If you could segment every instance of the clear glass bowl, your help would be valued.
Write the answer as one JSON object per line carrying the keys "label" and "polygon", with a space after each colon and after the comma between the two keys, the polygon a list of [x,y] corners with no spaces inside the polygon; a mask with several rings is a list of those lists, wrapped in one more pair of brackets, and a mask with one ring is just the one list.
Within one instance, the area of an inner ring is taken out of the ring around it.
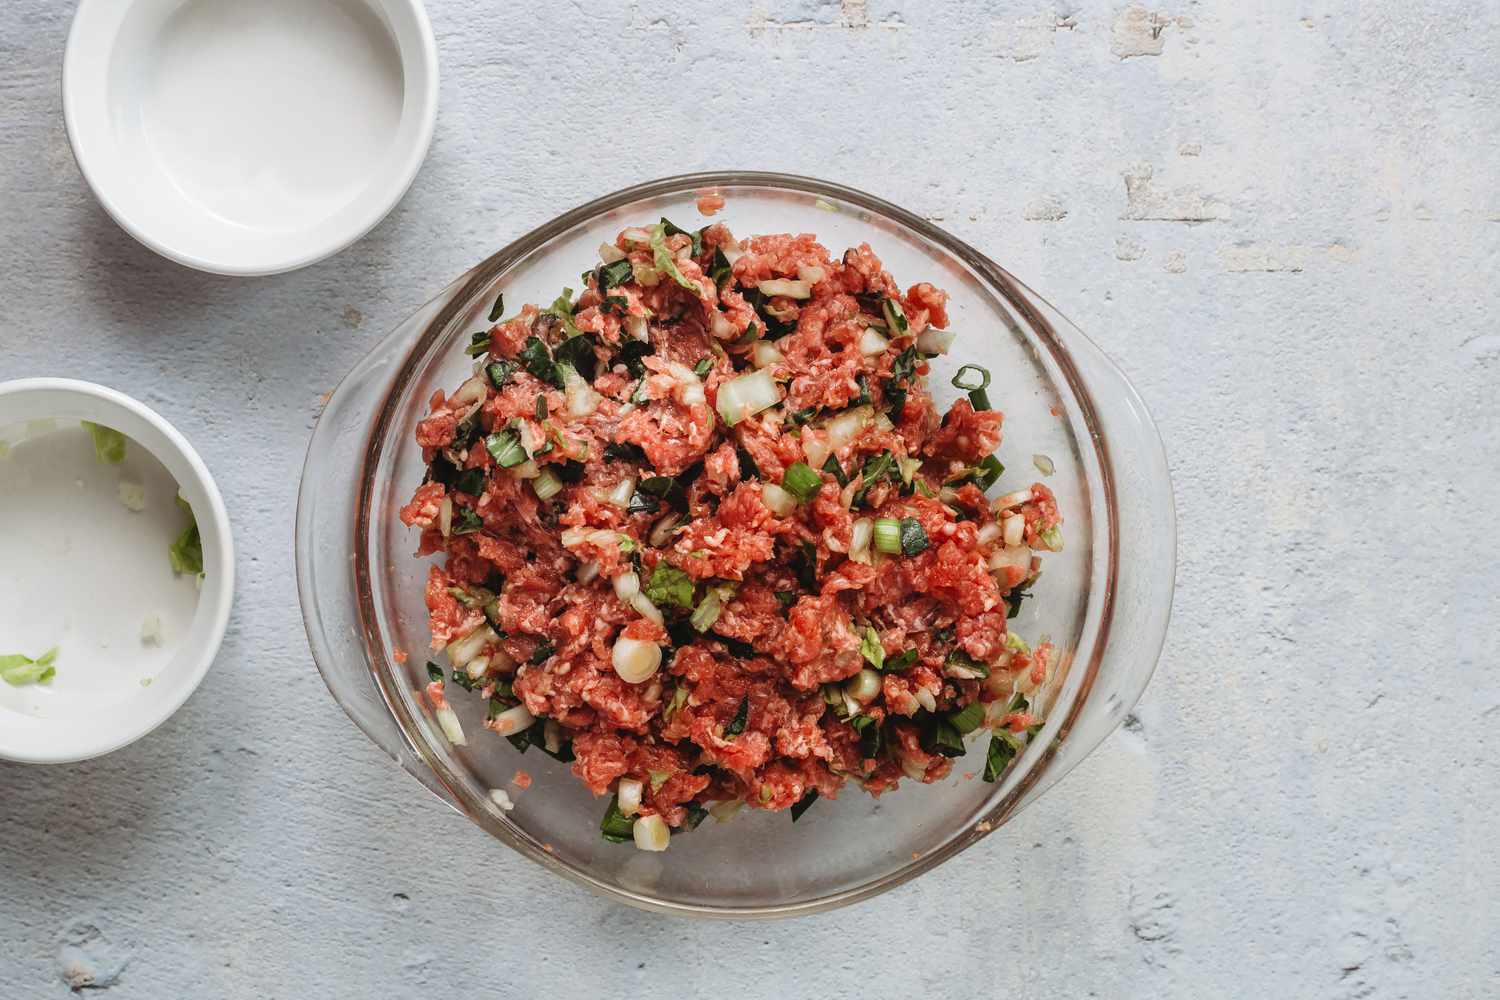
{"label": "clear glass bowl", "polygon": [[[364,732],[429,789],[508,846],[562,875],[640,908],[707,916],[780,916],[832,908],[887,890],[936,866],[999,828],[1094,749],[1135,705],[1153,670],[1167,629],[1174,581],[1175,533],[1172,492],[1161,441],[1138,395],[1100,350],[1045,301],[979,252],[910,213],[861,192],[813,179],[762,173],[711,173],[664,179],[627,189],[565,213],[472,268],[380,343],[340,385],[317,424],[306,463],[297,512],[296,554],[299,592],[314,659],[335,698]],[[413,557],[417,539],[395,516],[422,477],[424,465],[412,432],[434,389],[456,387],[471,369],[463,349],[502,290],[509,303],[549,302],[595,260],[597,247],[626,227],[667,216],[687,227],[702,225],[694,200],[708,188],[724,194],[728,204],[716,217],[740,236],[769,232],[812,232],[834,252],[868,241],[903,286],[927,279],[948,290],[955,348],[935,363],[930,383],[942,409],[957,395],[948,380],[963,362],[982,364],[995,374],[989,396],[1006,416],[1001,458],[1008,470],[993,492],[1034,482],[1033,454],[1050,456],[1056,472],[1048,478],[1065,517],[1066,550],[1046,557],[1042,576],[1012,627],[1031,641],[1048,635],[1061,653],[1043,731],[997,784],[963,776],[983,769],[984,739],[976,739],[949,779],[927,787],[909,783],[877,800],[850,785],[836,801],[821,801],[793,826],[786,814],[744,810],[726,824],[709,821],[659,855],[605,842],[597,832],[606,801],[595,798],[561,765],[537,751],[524,755],[482,729],[479,698],[454,699],[471,745],[457,750],[446,742],[420,700],[428,638],[423,593],[428,560]],[[492,787],[512,790],[515,810],[502,813],[487,796]],[[523,794],[509,784],[519,767],[535,778]],[[411,653],[404,666],[392,657],[397,648]]]}

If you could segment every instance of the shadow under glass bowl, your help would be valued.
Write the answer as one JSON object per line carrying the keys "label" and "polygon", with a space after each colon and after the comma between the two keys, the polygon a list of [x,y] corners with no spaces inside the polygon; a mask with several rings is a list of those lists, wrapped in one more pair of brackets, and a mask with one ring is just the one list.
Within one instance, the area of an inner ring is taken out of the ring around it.
{"label": "shadow under glass bowl", "polygon": [[[857,191],[813,179],[765,173],[725,172],[666,178],[621,191],[563,214],[472,268],[380,343],[341,383],[316,426],[304,471],[297,512],[296,557],[300,600],[314,658],[333,696],[362,730],[430,790],[510,847],[565,877],[641,908],[703,916],[782,916],[828,909],[882,892],[922,874],[993,832],[1070,770],[1109,734],[1137,701],[1156,664],[1169,619],[1175,568],[1175,526],[1171,486],[1160,438],[1138,395],[1102,352],[1048,303],[973,248],[900,208]],[[992,494],[1040,480],[1032,456],[1050,456],[1056,471],[1046,478],[1064,514],[1065,552],[1045,555],[1041,577],[1011,628],[1032,642],[1047,636],[1059,649],[1057,676],[1047,685],[1046,726],[997,784],[962,777],[983,770],[985,739],[975,739],[948,779],[926,787],[909,782],[876,800],[850,785],[836,801],[820,801],[794,825],[785,814],[743,810],[729,823],[708,822],[658,855],[604,842],[597,829],[607,801],[593,797],[562,765],[537,752],[522,757],[508,742],[483,731],[480,698],[454,699],[471,745],[450,747],[421,701],[428,636],[423,594],[429,559],[413,557],[417,539],[396,517],[425,471],[413,431],[435,389],[452,390],[472,371],[464,349],[502,291],[511,305],[550,301],[597,259],[597,247],[625,228],[667,216],[686,226],[702,225],[694,202],[706,189],[717,189],[728,203],[715,217],[737,233],[812,232],[834,253],[867,241],[903,285],[928,280],[950,292],[950,326],[959,336],[948,355],[933,361],[929,383],[941,412],[957,395],[949,379],[965,362],[986,366],[994,375],[989,395],[1006,419],[1000,457],[1007,469]],[[524,767],[535,779],[510,812],[500,812],[487,795]]]}

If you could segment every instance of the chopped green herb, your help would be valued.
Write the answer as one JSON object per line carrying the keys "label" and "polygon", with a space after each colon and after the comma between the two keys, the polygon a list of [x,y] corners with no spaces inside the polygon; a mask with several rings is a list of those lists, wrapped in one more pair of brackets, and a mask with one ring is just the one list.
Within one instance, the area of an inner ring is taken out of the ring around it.
{"label": "chopped green herb", "polygon": [[892,363],[892,381],[907,382],[915,375],[923,359],[913,345],[896,356]]}
{"label": "chopped green herb", "polygon": [[595,377],[597,361],[593,339],[589,335],[579,334],[569,338],[559,345],[554,352],[555,361],[559,368],[558,375],[562,377],[561,366],[568,365],[587,381],[591,383]]}
{"label": "chopped green herb", "polygon": [[54,664],[59,651],[57,647],[53,647],[34,660],[21,654],[0,655],[0,678],[13,687],[31,684],[49,684],[57,673]]}
{"label": "chopped green herb", "polygon": [[648,341],[630,340],[623,344],[613,360],[612,364],[625,366],[629,374],[636,378],[642,378],[645,374],[645,369],[641,359],[653,353],[653,346]]}
{"label": "chopped green herb", "polygon": [[441,684],[444,680],[444,675],[440,666],[431,661],[427,661],[426,666],[426,670],[430,681]]}
{"label": "chopped green herb", "polygon": [[761,473],[755,461],[746,449],[740,447],[736,452],[741,480],[761,479]]}
{"label": "chopped green herb", "polygon": [[802,541],[792,559],[792,566],[799,582],[805,590],[816,593],[819,588],[816,580],[818,565],[816,546],[810,541]]}
{"label": "chopped green herb", "polygon": [[603,454],[606,461],[628,461],[646,464],[647,459],[643,449],[637,444],[626,442],[611,442],[604,447]]}
{"label": "chopped green herb", "polygon": [[486,448],[500,468],[510,468],[523,464],[528,458],[520,443],[518,434],[513,430],[507,429],[486,437]]}
{"label": "chopped green herb", "polygon": [[634,821],[620,811],[617,797],[611,799],[609,806],[601,822],[600,828],[603,839],[615,843],[623,843],[632,839]]}
{"label": "chopped green herb", "polygon": [[886,658],[884,666],[884,673],[899,673],[909,669],[916,661],[918,655],[916,649],[907,649],[894,656]]}
{"label": "chopped green herb", "polygon": [[622,259],[603,266],[598,269],[600,292],[630,282],[633,277],[633,263],[627,259]]}
{"label": "chopped green herb", "polygon": [[1017,749],[1014,744],[998,733],[991,736],[986,755],[986,762],[983,774],[983,781],[993,783],[998,779],[1016,755]]}
{"label": "chopped green herb", "polygon": [[541,665],[556,652],[555,646],[550,640],[544,639],[538,645],[527,662],[531,665]]}
{"label": "chopped green herb", "polygon": [[984,720],[985,710],[981,704],[976,701],[955,712],[949,713],[948,720],[962,735],[967,735],[978,729]]}
{"label": "chopped green herb", "polygon": [[985,458],[975,467],[974,478],[975,485],[982,491],[986,491],[997,481],[1004,471],[1004,466],[995,455],[990,455]]}
{"label": "chopped green herb", "polygon": [[709,814],[708,810],[695,802],[686,803],[686,815],[683,827],[689,831],[697,829]]}
{"label": "chopped green herb", "polygon": [[856,376],[856,383],[859,389],[858,395],[851,401],[850,406],[868,405],[872,399],[869,385],[867,377],[862,373]]}
{"label": "chopped green herb", "polygon": [[860,646],[861,655],[876,671],[884,670],[885,658],[884,649],[879,634],[872,626],[866,625],[863,630]]}
{"label": "chopped green herb", "polygon": [[742,733],[746,729],[750,704],[748,694],[741,701],[734,717],[723,729],[723,738],[727,740],[732,739]]}
{"label": "chopped green herb", "polygon": [[450,531],[453,536],[461,536],[479,531],[484,526],[481,518],[474,510],[465,507],[456,509],[453,518]]}
{"label": "chopped green herb", "polygon": [[1030,587],[1033,581],[1029,581],[1012,589],[1005,597],[1007,608],[1007,619],[1014,619],[1019,615],[1023,600],[1030,595]]}
{"label": "chopped green herb", "polygon": [[694,605],[693,599],[694,587],[693,581],[682,571],[662,561],[658,563],[644,589],[647,598],[659,608],[669,605],[673,605],[690,612]]}
{"label": "chopped green herb", "polygon": [[535,417],[539,423],[548,419],[549,413],[547,400],[544,393],[538,393],[536,397],[535,406]]}
{"label": "chopped green herb", "polygon": [[883,728],[874,717],[862,715],[857,715],[850,718],[849,723],[860,736],[860,751],[863,759],[877,759],[884,745]]}
{"label": "chopped green herb", "polygon": [[548,309],[542,311],[542,315],[550,315],[556,317],[560,322],[564,331],[568,338],[579,336],[580,332],[572,320],[575,308],[572,298],[572,288],[565,287],[560,295],[554,301]]}
{"label": "chopped green herb", "polygon": [[459,473],[454,479],[452,483],[454,490],[474,496],[480,496],[483,490],[486,476],[483,468],[476,467]]}
{"label": "chopped green herb", "polygon": [[636,489],[629,502],[627,510],[629,514],[644,513],[652,513],[659,509],[662,502],[675,493],[680,492],[674,479],[670,477],[657,476],[644,478],[637,485]]}
{"label": "chopped green herb", "polygon": [[819,411],[817,407],[806,407],[789,414],[787,419],[795,426],[800,426],[804,425],[814,418]]}
{"label": "chopped green herb", "polygon": [[502,388],[518,366],[513,362],[506,360],[500,360],[488,364],[485,369],[487,375],[492,385],[497,389]]}
{"label": "chopped green herb", "polygon": [[697,377],[701,378],[709,373],[713,366],[713,358],[706,356],[698,361],[692,370]]}
{"label": "chopped green herb", "polygon": [[88,421],[82,421],[82,426],[87,429],[91,437],[97,461],[102,464],[118,464],[123,461],[126,453],[126,437],[119,431]]}
{"label": "chopped green herb", "polygon": [[716,248],[710,264],[709,276],[721,291],[732,279],[732,267],[721,248]]}
{"label": "chopped green herb", "polygon": [[712,632],[709,637],[723,644],[732,655],[742,660],[756,656],[757,652],[754,646],[750,643]]}
{"label": "chopped green herb", "polygon": [[832,474],[841,488],[847,486],[850,480],[834,455],[830,454],[823,466],[823,471]]}
{"label": "chopped green herb", "polygon": [[553,361],[551,352],[540,338],[533,336],[528,337],[517,356],[522,366],[533,376],[558,388],[562,388],[562,381]]}
{"label": "chopped green herb", "polygon": [[900,525],[900,537],[902,551],[908,556],[914,556],[924,551],[930,546],[930,542],[919,520],[913,517],[901,518]]}
{"label": "chopped green herb", "polygon": [[819,794],[817,788],[812,788],[796,803],[790,807],[791,819],[795,823],[818,798]]}
{"label": "chopped green herb", "polygon": [[792,590],[779,590],[775,592],[775,596],[782,610],[785,611],[797,602],[798,598],[797,592]]}
{"label": "chopped green herb", "polygon": [[477,680],[468,676],[466,671],[455,669],[450,672],[449,678],[453,683],[467,691],[475,691],[482,687],[484,682],[482,678]]}
{"label": "chopped green herb", "polygon": [[466,354],[471,357],[477,357],[490,351],[491,335],[489,331],[480,331],[471,335],[471,343],[466,349]]}
{"label": "chopped green herb", "polygon": [[787,469],[781,486],[801,502],[807,502],[818,492],[822,484],[821,476],[803,462],[796,462]]}
{"label": "chopped green herb", "polygon": [[930,713],[922,713],[919,720],[920,730],[920,743],[924,751],[952,758],[961,757],[965,751],[962,734],[948,718]]}
{"label": "chopped green herb", "polygon": [[497,297],[488,315],[488,321],[492,323],[497,322],[504,312],[504,299],[502,291]]}

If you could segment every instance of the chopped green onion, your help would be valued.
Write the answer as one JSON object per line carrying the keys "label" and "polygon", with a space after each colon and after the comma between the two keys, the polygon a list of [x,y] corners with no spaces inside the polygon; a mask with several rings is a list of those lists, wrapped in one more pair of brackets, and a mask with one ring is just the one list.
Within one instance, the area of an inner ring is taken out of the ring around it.
{"label": "chopped green onion", "polygon": [[719,617],[722,609],[722,602],[717,591],[713,589],[708,589],[704,597],[692,614],[690,620],[691,625],[700,633],[706,632],[715,624]]}
{"label": "chopped green onion", "polygon": [[701,378],[709,373],[713,366],[713,358],[706,356],[698,361],[692,370],[695,375]]}
{"label": "chopped green onion", "polygon": [[453,480],[452,485],[455,491],[466,493],[473,496],[478,496],[482,493],[485,481],[485,469],[476,467],[459,473]]}
{"label": "chopped green onion", "polygon": [[544,421],[548,419],[549,413],[546,397],[544,393],[538,393],[536,397],[535,410],[535,415],[538,422]]}
{"label": "chopped green onion", "polygon": [[645,596],[658,608],[671,604],[686,610],[693,609],[694,582],[681,570],[663,561],[657,564],[644,588]]}
{"label": "chopped green onion", "polygon": [[126,437],[119,431],[88,421],[82,421],[82,426],[87,429],[92,439],[97,461],[102,464],[118,464],[123,461],[126,453]]}
{"label": "chopped green onion", "polygon": [[427,661],[426,668],[430,681],[436,683],[443,683],[444,679],[442,668],[432,661]]}
{"label": "chopped green onion", "polygon": [[486,437],[485,445],[488,451],[501,468],[511,468],[521,464],[527,460],[526,453],[520,444],[519,437],[514,430],[508,429]]}
{"label": "chopped green onion", "polygon": [[830,454],[823,466],[823,471],[832,474],[841,488],[847,486],[849,482],[849,478],[834,455]]}
{"label": "chopped green onion", "polygon": [[601,835],[605,840],[614,843],[623,843],[632,839],[633,829],[633,819],[624,815],[619,808],[617,796],[612,799],[600,825]]}
{"label": "chopped green onion", "polygon": [[1017,749],[1011,741],[999,734],[992,734],[986,755],[986,762],[983,774],[983,780],[992,783],[997,780],[1017,753]]}
{"label": "chopped green onion", "polygon": [[504,309],[504,298],[502,291],[497,297],[488,315],[488,321],[492,323],[496,322],[503,315]]}
{"label": "chopped green onion", "polygon": [[848,720],[850,725],[860,736],[860,751],[863,759],[873,759],[878,758],[884,743],[882,727],[874,717],[863,715],[855,715]]}
{"label": "chopped green onion", "polygon": [[697,829],[709,814],[709,810],[694,802],[690,802],[685,805],[686,811],[684,826],[689,831]]}
{"label": "chopped green onion", "polygon": [[947,718],[950,723],[963,735],[967,735],[978,729],[984,719],[986,709],[976,700],[958,711],[950,713]]}
{"label": "chopped green onion", "polygon": [[900,540],[901,550],[908,556],[914,556],[924,551],[930,546],[930,542],[919,520],[911,516],[900,520]]}
{"label": "chopped green onion", "polygon": [[874,546],[876,550],[888,554],[898,554],[902,551],[901,530],[901,522],[891,518],[877,518],[874,523]]}
{"label": "chopped green onion", "polygon": [[787,469],[781,486],[801,502],[808,502],[822,487],[822,477],[804,462],[796,462]]}
{"label": "chopped green onion", "polygon": [[796,822],[818,798],[819,794],[817,788],[812,788],[798,802],[791,806],[790,810],[792,822]]}
{"label": "chopped green onion", "polygon": [[909,330],[909,324],[903,308],[898,300],[885,296],[882,300],[882,310],[887,327],[893,338],[903,335]]}
{"label": "chopped green onion", "polygon": [[[952,378],[952,386],[968,392],[974,410],[979,411],[990,410],[991,406],[986,390],[991,380],[991,375],[988,369],[978,365],[966,364]],[[964,373],[971,371],[978,372],[978,381],[966,378]]]}
{"label": "chopped green onion", "polygon": [[884,649],[879,634],[872,626],[866,625],[863,630],[860,646],[861,655],[878,672],[884,668],[885,658]]}
{"label": "chopped green onion", "polygon": [[974,659],[960,649],[954,649],[947,656],[945,660],[944,671],[947,675],[961,679],[982,679],[989,676],[989,670],[986,665]]}
{"label": "chopped green onion", "polygon": [[974,469],[974,483],[982,491],[986,491],[997,481],[1004,471],[1004,466],[995,455],[988,455]]}
{"label": "chopped green onion", "polygon": [[747,694],[742,699],[734,717],[723,729],[723,739],[732,739],[742,733],[746,727],[748,721],[749,705],[749,698]]}
{"label": "chopped green onion", "polygon": [[1060,528],[1056,525],[1053,526],[1040,533],[1040,539],[1046,546],[1048,550],[1055,553],[1063,551],[1063,541]]}
{"label": "chopped green onion", "polygon": [[926,752],[954,758],[963,756],[966,749],[963,742],[963,735],[953,723],[946,717],[928,714],[923,720],[920,735],[920,744]]}
{"label": "chopped green onion", "polygon": [[676,481],[670,477],[654,476],[640,480],[626,510],[631,514],[656,512],[662,501],[667,499],[677,488]]}
{"label": "chopped green onion", "polygon": [[544,501],[550,500],[562,490],[563,484],[550,468],[543,470],[532,482],[532,488],[538,498]]}
{"label": "chopped green onion", "polygon": [[677,226],[665,217],[660,217],[660,224],[665,236],[680,235],[688,235],[691,239],[690,253],[694,258],[702,253],[702,242],[703,230],[693,231],[685,230]]}

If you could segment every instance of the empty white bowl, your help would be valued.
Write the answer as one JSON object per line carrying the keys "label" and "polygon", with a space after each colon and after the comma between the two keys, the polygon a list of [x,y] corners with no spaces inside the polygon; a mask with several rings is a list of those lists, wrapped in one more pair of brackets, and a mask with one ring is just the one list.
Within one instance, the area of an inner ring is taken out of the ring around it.
{"label": "empty white bowl", "polygon": [[[234,555],[228,514],[210,473],[188,442],[159,415],[132,398],[92,383],[48,378],[0,383],[0,543],[0,655],[19,654],[34,659],[57,646],[56,675],[48,683],[13,686],[0,679],[0,759],[46,764],[74,761],[109,753],[145,735],[173,714],[199,685],[218,651],[227,626],[234,586]],[[189,503],[201,538],[203,575],[176,572],[167,551],[190,521],[175,501],[178,494]],[[100,462],[81,420],[117,430],[128,438],[121,463]]]}
{"label": "empty white bowl", "polygon": [[228,275],[272,274],[302,267],[344,249],[374,227],[399,201],[411,184],[430,145],[438,100],[437,50],[422,3],[410,0],[81,0],[72,27],[64,60],[63,103],[68,134],[81,172],[106,210],[131,235],[154,251],[193,268]]}

